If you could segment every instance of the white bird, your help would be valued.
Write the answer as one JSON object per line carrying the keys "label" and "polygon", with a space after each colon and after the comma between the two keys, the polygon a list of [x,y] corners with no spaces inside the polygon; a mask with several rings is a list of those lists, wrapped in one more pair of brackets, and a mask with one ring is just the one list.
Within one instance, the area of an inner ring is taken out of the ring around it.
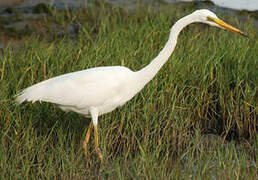
{"label": "white bird", "polygon": [[184,17],[177,21],[171,29],[168,41],[157,57],[153,59],[149,65],[138,71],[133,71],[126,67],[120,66],[115,66],[97,67],[85,70],[69,73],[46,80],[27,88],[17,95],[17,102],[21,103],[25,101],[43,101],[57,104],[63,111],[73,111],[87,117],[91,116],[92,120],[88,129],[83,145],[85,158],[87,157],[87,147],[92,129],[94,126],[95,147],[99,159],[102,160],[102,154],[99,147],[98,134],[98,117],[103,114],[110,112],[119,106],[121,106],[131,99],[153,78],[168,59],[175,48],[177,41],[177,37],[182,29],[189,24],[198,22],[207,24],[211,26],[215,26],[224,29],[246,36],[244,33],[219,19],[213,12],[204,9],[202,10],[197,10],[191,14]]}

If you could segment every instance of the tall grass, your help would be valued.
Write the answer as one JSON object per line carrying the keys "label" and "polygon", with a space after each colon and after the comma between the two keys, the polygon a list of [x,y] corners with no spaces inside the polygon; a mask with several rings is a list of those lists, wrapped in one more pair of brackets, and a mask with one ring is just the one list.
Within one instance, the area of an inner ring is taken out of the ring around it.
{"label": "tall grass", "polygon": [[64,113],[57,106],[45,103],[25,103],[20,106],[15,105],[13,96],[22,89],[40,81],[65,73],[98,66],[113,65],[123,65],[135,70],[139,70],[148,64],[159,52],[167,40],[171,25],[178,19],[194,11],[190,8],[179,9],[175,7],[164,8],[157,12],[141,9],[132,13],[125,10],[112,7],[101,6],[72,13],[56,13],[51,18],[44,20],[46,24],[55,21],[61,24],[73,23],[75,18],[81,25],[81,30],[77,38],[72,40],[67,37],[52,36],[51,32],[42,37],[32,35],[26,38],[24,47],[14,50],[10,47],[3,50],[0,64],[1,80],[0,103],[0,174],[2,179],[93,179],[97,178],[138,179],[257,179],[257,151],[258,147],[257,126],[257,92],[258,76],[257,71],[258,55],[257,30],[252,22],[239,22],[238,19],[226,16],[221,18],[237,26],[250,35],[250,40],[234,34],[203,25],[195,24],[188,27],[181,33],[174,53],[158,74],[140,93],[124,106],[106,115],[100,117],[100,144],[105,158],[102,163],[97,160],[93,142],[89,146],[90,167],[86,170],[82,147],[83,138],[90,121],[74,113]]}

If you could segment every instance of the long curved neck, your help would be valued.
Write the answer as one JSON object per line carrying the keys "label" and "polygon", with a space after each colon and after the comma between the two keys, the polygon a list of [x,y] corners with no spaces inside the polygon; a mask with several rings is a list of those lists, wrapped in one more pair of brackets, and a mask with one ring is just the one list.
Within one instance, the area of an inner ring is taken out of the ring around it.
{"label": "long curved neck", "polygon": [[183,28],[189,24],[193,23],[194,21],[191,15],[192,14],[189,15],[184,17],[177,21],[173,26],[170,31],[169,39],[168,40],[164,47],[161,51],[156,58],[153,59],[151,63],[142,69],[136,72],[139,79],[140,77],[141,81],[141,82],[143,86],[149,82],[157,73],[160,69],[166,62],[174,50],[177,42],[177,38],[180,32]]}

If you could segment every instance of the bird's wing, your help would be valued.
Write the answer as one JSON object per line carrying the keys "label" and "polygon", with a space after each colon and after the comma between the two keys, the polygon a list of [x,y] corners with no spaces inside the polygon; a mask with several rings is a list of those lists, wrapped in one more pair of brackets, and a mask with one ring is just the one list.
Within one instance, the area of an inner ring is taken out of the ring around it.
{"label": "bird's wing", "polygon": [[118,66],[108,67],[94,68],[86,70],[70,73],[46,80],[32,86],[28,88],[21,92],[17,98],[17,102],[21,103],[24,101],[44,101],[66,106],[86,107],[87,106],[96,106],[100,105],[106,101],[111,97],[114,97],[118,93],[120,85],[122,86],[121,82],[126,81],[132,72],[130,69],[124,67]]}

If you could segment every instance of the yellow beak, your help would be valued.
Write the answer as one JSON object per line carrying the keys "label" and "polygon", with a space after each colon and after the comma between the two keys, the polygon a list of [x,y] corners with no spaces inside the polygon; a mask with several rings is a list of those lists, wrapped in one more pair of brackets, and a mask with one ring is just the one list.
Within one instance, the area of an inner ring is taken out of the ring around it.
{"label": "yellow beak", "polygon": [[210,20],[216,23],[223,28],[228,30],[232,32],[240,34],[246,37],[248,37],[247,35],[238,29],[226,23],[220,19],[216,18],[215,18],[208,16],[208,20]]}

